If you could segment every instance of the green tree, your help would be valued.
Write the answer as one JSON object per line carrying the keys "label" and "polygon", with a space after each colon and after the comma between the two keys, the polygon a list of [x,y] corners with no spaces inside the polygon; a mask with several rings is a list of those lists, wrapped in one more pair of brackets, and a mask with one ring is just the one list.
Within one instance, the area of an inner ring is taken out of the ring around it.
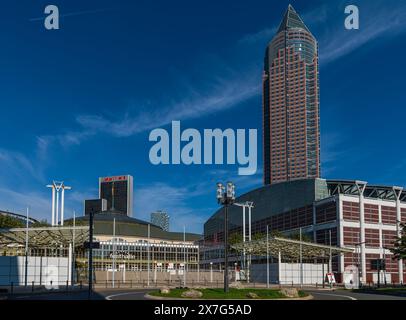
{"label": "green tree", "polygon": [[[76,228],[78,226],[85,226],[89,224],[88,220],[75,220],[75,224]],[[73,226],[73,219],[69,219],[69,220],[64,221],[64,226]]]}
{"label": "green tree", "polygon": [[20,219],[4,215],[0,215],[0,228],[18,228],[23,227],[25,226],[23,221]]}
{"label": "green tree", "polygon": [[[300,231],[296,232],[288,236],[290,237],[287,238],[294,240],[300,240],[300,232],[298,232]],[[302,241],[307,242],[312,242],[312,238],[307,234],[302,232]]]}
{"label": "green tree", "polygon": [[238,244],[238,243],[242,242],[242,235],[238,233],[233,233],[229,235],[229,237],[228,241],[230,245]]}
{"label": "green tree", "polygon": [[394,245],[395,246],[391,249],[390,250],[394,255],[395,258],[399,260],[402,259],[406,259],[406,224],[401,224],[402,231],[401,232],[401,236],[396,239]]}

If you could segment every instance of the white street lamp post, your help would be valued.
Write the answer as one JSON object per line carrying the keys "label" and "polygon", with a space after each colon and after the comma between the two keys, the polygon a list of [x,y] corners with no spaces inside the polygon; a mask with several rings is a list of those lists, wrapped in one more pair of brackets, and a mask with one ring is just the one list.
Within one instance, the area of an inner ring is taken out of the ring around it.
{"label": "white street lamp post", "polygon": [[267,287],[269,290],[269,279],[270,281],[269,277],[270,279],[269,268],[269,227],[268,224],[266,229],[267,233],[266,235],[267,237]]}

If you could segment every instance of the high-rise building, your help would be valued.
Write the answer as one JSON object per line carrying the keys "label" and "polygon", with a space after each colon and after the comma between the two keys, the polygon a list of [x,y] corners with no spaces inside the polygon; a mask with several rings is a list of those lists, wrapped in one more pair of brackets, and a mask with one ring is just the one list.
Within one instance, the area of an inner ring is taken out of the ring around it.
{"label": "high-rise building", "polygon": [[164,230],[167,231],[169,231],[169,215],[165,212],[161,211],[158,211],[151,213],[151,223],[160,227]]}
{"label": "high-rise building", "polygon": [[121,176],[103,177],[99,178],[99,199],[107,199],[107,210],[113,209],[117,211],[121,212],[126,215],[132,217],[133,205],[133,177],[130,175],[125,175]]}
{"label": "high-rise building", "polygon": [[320,177],[319,91],[318,42],[290,4],[281,23],[273,39],[267,47],[264,61],[263,84],[263,132],[264,154],[264,185],[293,180]]}

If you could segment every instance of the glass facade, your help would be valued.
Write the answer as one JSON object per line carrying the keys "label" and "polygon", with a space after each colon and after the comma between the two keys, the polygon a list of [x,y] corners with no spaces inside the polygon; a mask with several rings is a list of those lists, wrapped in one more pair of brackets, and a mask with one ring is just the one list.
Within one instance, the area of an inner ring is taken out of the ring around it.
{"label": "glass facade", "polygon": [[[100,249],[95,249],[93,253],[93,262],[95,270],[104,270],[111,269],[114,256],[116,265],[125,265],[127,271],[140,271],[147,270],[149,261],[150,265],[157,263],[162,264],[162,271],[166,270],[171,263],[176,271],[185,261],[187,270],[197,270],[199,261],[199,249],[198,245],[187,243],[180,243],[176,244],[163,242],[159,243],[149,242],[146,239],[135,242],[118,241],[115,243],[112,241],[100,241]],[[79,260],[87,261],[86,252],[77,258]]]}
{"label": "glass facade", "polygon": [[133,194],[133,181],[132,176],[127,175],[125,176],[120,176],[99,178],[99,199],[107,199],[107,210],[115,209],[123,214],[128,216],[132,216]]}

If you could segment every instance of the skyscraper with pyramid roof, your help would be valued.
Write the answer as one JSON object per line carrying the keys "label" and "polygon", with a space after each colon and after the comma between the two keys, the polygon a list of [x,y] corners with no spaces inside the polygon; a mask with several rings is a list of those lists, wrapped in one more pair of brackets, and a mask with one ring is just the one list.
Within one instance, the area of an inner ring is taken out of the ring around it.
{"label": "skyscraper with pyramid roof", "polygon": [[276,34],[266,49],[263,76],[263,118],[264,184],[270,184],[293,180],[320,177],[320,137],[319,114],[319,81],[318,58],[318,45],[315,38],[293,7],[289,5]]}

